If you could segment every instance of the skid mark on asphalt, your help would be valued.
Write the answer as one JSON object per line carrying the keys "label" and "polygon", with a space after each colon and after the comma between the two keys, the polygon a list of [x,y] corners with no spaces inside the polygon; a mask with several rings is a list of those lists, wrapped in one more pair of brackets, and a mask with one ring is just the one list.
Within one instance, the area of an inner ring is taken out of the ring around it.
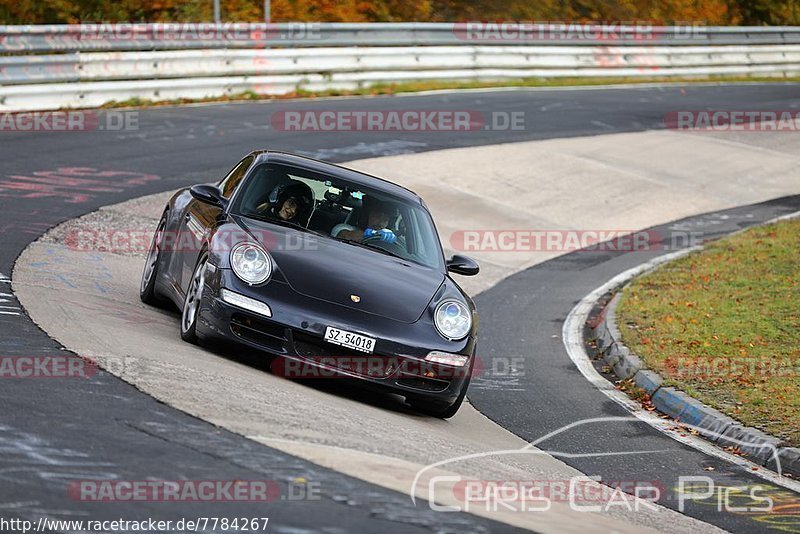
{"label": "skid mark on asphalt", "polygon": [[0,182],[0,197],[22,199],[60,198],[67,203],[84,203],[95,199],[98,194],[121,193],[127,189],[143,185],[148,182],[160,179],[157,175],[137,172],[106,170],[84,167],[60,167],[54,170],[35,171],[27,175],[10,175]]}
{"label": "skid mark on asphalt", "polygon": [[[38,486],[43,481],[56,481],[60,483],[81,479],[118,478],[114,463],[93,460],[89,453],[54,445],[42,436],[22,431],[7,425],[0,425],[0,453],[7,462],[6,467],[0,469],[0,482],[18,486]],[[43,515],[86,516],[89,512],[72,509],[55,509],[44,506],[41,501],[30,501],[0,502],[0,510],[10,511],[27,516]]]}
{"label": "skid mark on asphalt", "polygon": [[397,140],[391,141],[375,143],[359,143],[355,145],[338,148],[328,149],[321,149],[314,151],[309,151],[297,150],[298,153],[317,159],[329,160],[338,157],[346,156],[350,157],[357,156],[362,156],[379,157],[414,153],[417,149],[428,146],[426,143]]}
{"label": "skid mark on asphalt", "polygon": [[[16,466],[0,470],[0,480],[21,484],[27,484],[31,482],[29,474],[34,473],[38,479],[70,479],[75,477],[76,473],[84,477],[101,475],[108,476],[115,476],[114,472],[107,472],[106,468],[114,466],[110,463],[92,460],[89,453],[51,445],[47,440],[40,436],[20,431],[3,424],[0,428],[0,451],[7,460]],[[101,472],[97,473],[97,468],[101,468]],[[17,475],[23,473],[21,477]]]}
{"label": "skid mark on asphalt", "polygon": [[[0,315],[6,315],[19,316],[21,313],[21,309],[16,301],[13,294],[10,293],[0,292]],[[7,276],[0,272],[0,284],[8,285],[12,282]]]}

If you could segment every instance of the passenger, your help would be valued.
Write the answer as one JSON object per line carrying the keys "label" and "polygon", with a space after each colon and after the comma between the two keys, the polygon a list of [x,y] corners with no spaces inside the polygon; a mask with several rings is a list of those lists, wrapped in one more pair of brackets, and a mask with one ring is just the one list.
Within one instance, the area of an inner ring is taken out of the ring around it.
{"label": "passenger", "polygon": [[313,200],[308,196],[308,188],[303,184],[287,184],[276,187],[270,195],[270,200],[258,206],[257,209],[260,213],[287,221],[305,225],[308,221],[303,221],[301,216],[310,213]]}

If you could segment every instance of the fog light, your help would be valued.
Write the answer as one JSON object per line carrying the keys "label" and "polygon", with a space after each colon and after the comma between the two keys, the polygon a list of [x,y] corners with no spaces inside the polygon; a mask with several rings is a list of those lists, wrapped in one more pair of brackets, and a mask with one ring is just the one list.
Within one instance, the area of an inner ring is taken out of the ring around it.
{"label": "fog light", "polygon": [[227,303],[247,310],[268,317],[272,317],[271,309],[267,304],[223,288],[222,288],[220,292],[223,301]]}
{"label": "fog light", "polygon": [[437,351],[431,351],[425,358],[426,361],[442,364],[458,367],[462,367],[466,365],[470,357],[466,355],[453,354]]}

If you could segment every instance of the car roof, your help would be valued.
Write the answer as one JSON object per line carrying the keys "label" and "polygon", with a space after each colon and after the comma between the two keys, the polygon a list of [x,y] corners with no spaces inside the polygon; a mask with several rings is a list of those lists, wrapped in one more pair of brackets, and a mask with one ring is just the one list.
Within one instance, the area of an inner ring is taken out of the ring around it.
{"label": "car roof", "polygon": [[256,157],[255,163],[271,162],[299,167],[316,172],[340,178],[361,186],[367,187],[411,201],[424,205],[420,196],[414,192],[404,187],[384,179],[331,163],[288,152],[269,150],[261,150],[250,153]]}

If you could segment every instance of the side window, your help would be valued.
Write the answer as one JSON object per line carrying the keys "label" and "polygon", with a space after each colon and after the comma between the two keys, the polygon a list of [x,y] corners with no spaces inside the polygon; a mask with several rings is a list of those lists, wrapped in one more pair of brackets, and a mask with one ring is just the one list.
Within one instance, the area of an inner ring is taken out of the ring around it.
{"label": "side window", "polygon": [[224,197],[229,198],[234,192],[246,173],[253,161],[253,157],[249,156],[243,160],[236,166],[229,173],[218,185]]}

